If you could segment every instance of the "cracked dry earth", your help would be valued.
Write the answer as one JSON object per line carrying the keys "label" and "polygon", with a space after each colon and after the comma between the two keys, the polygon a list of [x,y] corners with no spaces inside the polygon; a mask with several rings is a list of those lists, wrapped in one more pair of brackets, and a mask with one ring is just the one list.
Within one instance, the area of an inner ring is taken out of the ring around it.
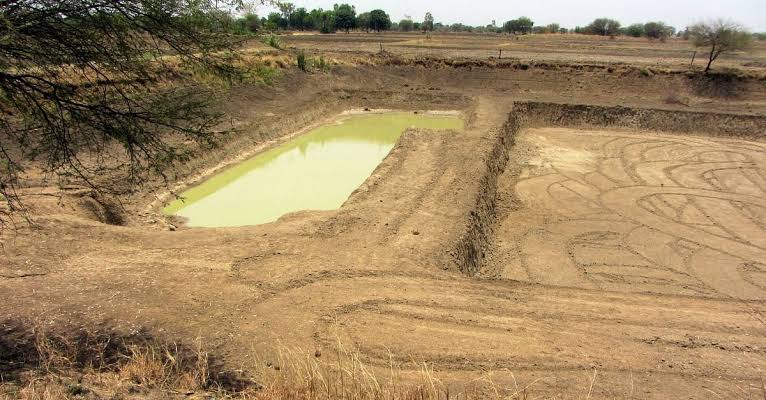
{"label": "cracked dry earth", "polygon": [[[169,233],[103,225],[69,216],[51,215],[41,219],[41,229],[9,242],[9,270],[35,269],[40,275],[0,280],[1,311],[4,316],[42,316],[112,322],[119,326],[144,326],[178,338],[202,337],[232,364],[247,368],[255,353],[267,354],[282,345],[300,347],[313,354],[316,349],[330,349],[339,340],[358,349],[365,362],[384,371],[390,361],[428,361],[444,381],[470,380],[489,372],[499,385],[528,387],[533,398],[558,395],[583,399],[593,386],[590,398],[745,398],[760,387],[766,363],[766,326],[762,315],[766,292],[765,193],[766,159],[763,142],[629,131],[540,128],[511,132],[505,123],[512,105],[494,98],[479,98],[467,113],[467,128],[461,132],[408,131],[383,163],[337,212],[299,212],[268,225],[227,229],[192,229]],[[458,246],[475,215],[478,196],[495,196],[496,182],[498,207],[492,245],[477,278],[460,273],[455,263]]]}

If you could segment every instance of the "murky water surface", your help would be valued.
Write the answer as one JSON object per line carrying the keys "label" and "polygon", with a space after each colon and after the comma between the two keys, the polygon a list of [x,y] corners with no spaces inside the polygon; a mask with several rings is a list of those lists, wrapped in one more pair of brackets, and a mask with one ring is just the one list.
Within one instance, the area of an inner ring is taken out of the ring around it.
{"label": "murky water surface", "polygon": [[301,210],[330,210],[339,208],[352,192],[364,182],[392,148],[401,134],[409,127],[437,129],[462,129],[463,121],[456,116],[396,112],[392,113],[356,115],[341,118],[337,122],[320,127],[228,169],[183,193],[182,198],[171,203],[163,210],[167,214],[174,214],[187,218],[187,225],[198,227],[224,227],[254,225],[275,221],[284,214]]}

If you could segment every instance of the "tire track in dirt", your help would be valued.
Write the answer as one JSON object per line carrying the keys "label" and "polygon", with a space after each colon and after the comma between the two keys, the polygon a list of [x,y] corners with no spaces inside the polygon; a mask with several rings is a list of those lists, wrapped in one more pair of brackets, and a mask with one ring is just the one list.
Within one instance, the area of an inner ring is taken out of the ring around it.
{"label": "tire track in dirt", "polygon": [[[763,176],[761,146],[742,140],[687,137],[653,133],[631,133],[554,128],[528,130],[520,135],[524,146],[536,150],[530,154],[515,154],[521,165],[520,179],[515,183],[513,175],[503,177],[527,208],[511,214],[500,222],[503,239],[516,245],[501,247],[493,260],[506,276],[552,285],[707,296],[731,296],[741,299],[766,299],[764,284],[750,282],[766,282],[766,230],[766,196],[766,186],[757,177]],[[541,218],[544,224],[531,228],[518,227],[518,219]],[[522,259],[503,267],[504,260]],[[609,223],[599,220],[597,215],[608,216]]]}

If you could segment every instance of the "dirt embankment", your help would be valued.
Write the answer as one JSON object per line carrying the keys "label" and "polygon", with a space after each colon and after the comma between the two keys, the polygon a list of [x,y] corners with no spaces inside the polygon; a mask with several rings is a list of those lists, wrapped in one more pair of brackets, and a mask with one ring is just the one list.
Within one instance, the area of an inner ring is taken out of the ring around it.
{"label": "dirt embankment", "polygon": [[715,136],[741,137],[758,140],[766,137],[766,117],[758,116],[704,112],[650,109],[616,106],[599,106],[579,104],[564,104],[541,102],[521,102],[514,105],[514,113],[522,119],[525,126],[532,127],[542,126],[615,128],[647,130],[684,133],[696,133]]}
{"label": "dirt embankment", "polygon": [[459,270],[469,275],[474,275],[479,271],[492,240],[493,230],[497,213],[497,186],[499,177],[506,168],[509,158],[509,152],[514,144],[514,138],[521,126],[519,115],[511,113],[507,122],[500,128],[491,151],[486,159],[485,170],[480,178],[474,209],[470,213],[469,221],[464,233],[453,247],[452,253]]}
{"label": "dirt embankment", "polygon": [[[464,233],[453,247],[452,254],[460,271],[472,276],[482,271],[485,259],[494,246],[496,225],[503,213],[497,209],[514,205],[499,205],[498,191],[499,179],[506,171],[510,151],[514,145],[516,135],[524,129],[539,127],[556,127],[630,130],[702,134],[715,137],[733,137],[757,140],[766,139],[766,117],[703,112],[644,109],[616,106],[610,107],[579,104],[563,104],[544,102],[516,102],[507,121],[500,130],[490,156],[486,161],[486,169],[481,177],[476,196],[476,203]],[[504,201],[515,203],[512,196]]]}

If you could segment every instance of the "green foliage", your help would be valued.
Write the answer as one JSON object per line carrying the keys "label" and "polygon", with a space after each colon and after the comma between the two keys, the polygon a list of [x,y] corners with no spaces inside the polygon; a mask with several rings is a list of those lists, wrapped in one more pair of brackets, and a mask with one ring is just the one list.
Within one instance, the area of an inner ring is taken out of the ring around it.
{"label": "green foliage", "polygon": [[307,64],[305,52],[302,50],[298,52],[297,59],[297,65],[300,70],[306,72],[307,70]]}
{"label": "green foliage", "polygon": [[424,31],[429,31],[429,32],[434,30],[434,19],[433,15],[429,12],[427,12],[421,25],[421,29]]}
{"label": "green foliage", "polygon": [[330,64],[323,58],[325,57],[320,56],[320,57],[313,60],[313,66],[317,69],[323,71],[329,70],[330,66]]}
{"label": "green foliage", "polygon": [[644,25],[644,33],[647,38],[652,39],[658,39],[663,40],[674,35],[675,33],[675,28],[667,25],[663,22],[649,22]]}
{"label": "green foliage", "polygon": [[250,34],[255,33],[259,31],[261,22],[257,15],[252,13],[249,13],[238,19],[234,22],[234,33],[239,34]]}
{"label": "green foliage", "polygon": [[414,30],[414,22],[410,19],[402,19],[398,24],[398,30],[402,32],[410,32]]}
{"label": "green foliage", "polygon": [[289,24],[292,28],[301,30],[312,29],[311,22],[309,18],[309,14],[306,8],[301,7],[295,10],[290,16],[289,20]]}
{"label": "green foliage", "polygon": [[274,34],[270,34],[263,39],[263,43],[267,45],[276,49],[282,49],[282,45],[280,40],[278,36]]}
{"label": "green foliage", "polygon": [[373,30],[378,32],[390,29],[392,24],[389,15],[385,11],[378,9],[370,11],[369,29]]}
{"label": "green foliage", "polygon": [[613,36],[617,35],[620,31],[621,26],[620,22],[613,19],[605,18],[598,18],[585,28],[585,33],[604,36]]}
{"label": "green foliage", "polygon": [[288,26],[288,20],[282,16],[282,14],[275,12],[273,12],[268,15],[266,22],[264,24],[264,28],[270,31],[276,31],[280,29],[286,29]]}
{"label": "green foliage", "polygon": [[324,34],[333,33],[336,31],[336,18],[335,14],[331,9],[326,11],[321,11],[316,15],[316,19],[314,23],[318,28],[320,32]]}
{"label": "green foliage", "polygon": [[636,37],[636,38],[643,37],[645,34],[644,25],[639,23],[637,23],[629,26],[623,29],[622,32],[625,36]]}
{"label": "green foliage", "polygon": [[369,12],[358,14],[356,23],[358,28],[363,29],[367,32],[369,32],[370,28],[370,26],[371,16]]}
{"label": "green foliage", "polygon": [[766,40],[766,32],[763,32],[759,33],[753,33],[753,37],[757,40]]}
{"label": "green foliage", "polygon": [[545,33],[559,33],[561,28],[561,26],[557,23],[551,23],[545,27]]}
{"label": "green foliage", "polygon": [[534,25],[534,23],[530,18],[526,17],[520,17],[520,18],[509,21],[505,23],[503,28],[505,32],[516,34],[527,34],[531,33]]}
{"label": "green foliage", "polygon": [[[93,186],[108,193],[110,188],[100,187],[94,177],[107,168],[131,184],[138,184],[163,173],[169,165],[184,158],[184,152],[165,139],[171,134],[206,143],[212,140],[210,133],[220,122],[220,114],[214,111],[215,91],[207,85],[212,77],[227,83],[247,78],[247,72],[237,67],[236,38],[226,34],[244,26],[236,24],[230,13],[242,3],[237,0],[78,0],[36,1],[0,1],[0,99],[3,116],[0,120],[1,148],[13,148],[13,152],[0,151],[0,194],[13,211],[20,209],[13,187],[16,167],[32,156],[44,162],[42,167],[73,183]],[[104,157],[104,148],[120,148],[123,154],[119,157]],[[173,76],[173,85],[155,84],[164,81]],[[0,208],[0,225],[5,210]],[[198,75],[206,81],[194,80]]]}
{"label": "green foliage", "polygon": [[267,65],[259,64],[250,70],[249,80],[263,83],[267,85],[273,84],[275,80],[279,75],[280,73],[278,69]]}
{"label": "green foliage", "polygon": [[356,11],[354,7],[348,4],[342,4],[338,5],[336,4],[334,8],[335,20],[335,28],[338,29],[343,30],[347,33],[352,29],[356,27]]}

